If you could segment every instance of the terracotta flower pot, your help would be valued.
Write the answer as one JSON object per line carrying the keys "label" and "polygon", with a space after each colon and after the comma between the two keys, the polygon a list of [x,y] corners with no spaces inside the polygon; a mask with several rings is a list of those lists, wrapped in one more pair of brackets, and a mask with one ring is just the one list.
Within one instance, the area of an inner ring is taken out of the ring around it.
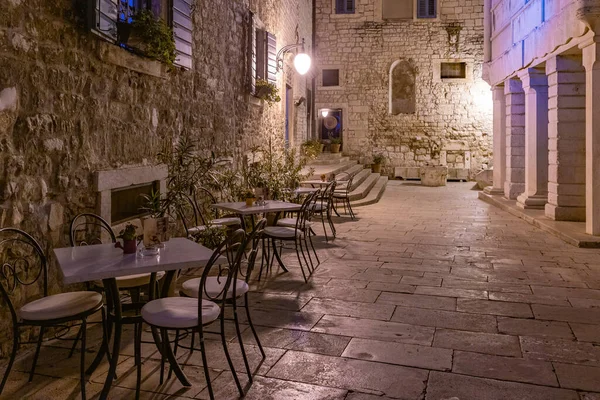
{"label": "terracotta flower pot", "polygon": [[122,247],[124,254],[132,254],[136,253],[137,247],[137,242],[136,238],[131,240],[124,240],[123,243]]}
{"label": "terracotta flower pot", "polygon": [[256,199],[254,198],[246,198],[245,200],[246,206],[250,207],[253,206],[254,203]]}
{"label": "terracotta flower pot", "polygon": [[375,173],[381,173],[381,164],[372,164],[372,172]]}
{"label": "terracotta flower pot", "polygon": [[330,152],[333,153],[339,153],[340,151],[341,144],[332,144],[334,143],[330,144]]}

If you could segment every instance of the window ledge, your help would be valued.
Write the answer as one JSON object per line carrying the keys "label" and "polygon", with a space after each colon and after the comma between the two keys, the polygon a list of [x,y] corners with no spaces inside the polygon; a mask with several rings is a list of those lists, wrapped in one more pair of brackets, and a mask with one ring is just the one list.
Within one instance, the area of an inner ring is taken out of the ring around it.
{"label": "window ledge", "polygon": [[116,45],[100,41],[98,49],[98,57],[103,61],[144,74],[164,79],[166,79],[168,75],[167,70],[165,65],[157,61],[145,58],[134,54]]}

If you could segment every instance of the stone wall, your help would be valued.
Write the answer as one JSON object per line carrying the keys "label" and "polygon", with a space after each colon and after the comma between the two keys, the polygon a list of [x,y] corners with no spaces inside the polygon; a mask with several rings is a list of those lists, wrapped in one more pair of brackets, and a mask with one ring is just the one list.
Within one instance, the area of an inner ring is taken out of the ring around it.
{"label": "stone wall", "polygon": [[[395,167],[416,167],[429,163],[444,163],[443,154],[446,149],[461,146],[471,152],[470,169],[473,173],[491,162],[492,104],[490,88],[482,79],[483,45],[483,0],[448,1],[439,0],[438,19],[418,19],[390,20],[382,18],[382,0],[356,1],[356,14],[335,14],[333,0],[317,0],[316,26],[317,62],[320,68],[340,69],[340,87],[318,87],[316,100],[317,108],[342,108],[344,115],[343,152],[365,163],[371,163],[371,153],[382,152],[388,157],[388,173]],[[440,78],[440,63],[445,62],[466,62],[466,78],[458,80]],[[414,89],[406,87],[406,94],[390,106],[390,87],[410,80],[410,73],[414,74]],[[449,167],[469,168],[465,152],[449,152],[446,161]],[[404,69],[411,72],[403,77],[394,73],[390,84],[390,68],[397,65],[405,65]],[[415,95],[414,113],[410,111],[412,89]],[[398,104],[405,104],[404,113],[398,113]]]}
{"label": "stone wall", "polygon": [[[193,13],[193,70],[167,73],[163,65],[133,55],[89,32],[79,18],[80,12],[75,5],[86,2],[62,0],[3,0],[0,4],[0,227],[20,227],[33,234],[50,256],[51,293],[62,291],[59,273],[51,255],[52,247],[67,245],[69,220],[80,211],[97,211],[97,194],[93,187],[94,171],[119,168],[132,165],[150,165],[156,163],[156,155],[163,145],[172,143],[185,132],[199,139],[205,149],[220,155],[233,157],[236,164],[251,146],[263,143],[269,135],[284,136],[284,101],[269,107],[249,95],[248,62],[248,39],[251,11],[261,20],[267,30],[276,35],[278,48],[304,37],[311,50],[312,4],[306,0],[217,0],[196,3]],[[305,94],[305,88],[311,83],[304,77],[293,76],[288,57],[284,73],[278,73],[278,87],[287,81],[294,88],[294,101]],[[296,143],[306,137],[306,102],[293,108]],[[3,307],[0,311],[0,338],[2,354],[8,345],[9,319]]]}

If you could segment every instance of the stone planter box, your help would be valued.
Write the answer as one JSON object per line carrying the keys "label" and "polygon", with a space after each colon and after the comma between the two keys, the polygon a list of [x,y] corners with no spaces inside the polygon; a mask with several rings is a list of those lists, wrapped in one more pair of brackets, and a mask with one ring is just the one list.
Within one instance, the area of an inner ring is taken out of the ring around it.
{"label": "stone planter box", "polygon": [[448,168],[444,166],[430,166],[428,167],[421,167],[419,175],[420,175],[421,183],[424,186],[434,187],[439,186],[446,186],[446,182],[448,173]]}

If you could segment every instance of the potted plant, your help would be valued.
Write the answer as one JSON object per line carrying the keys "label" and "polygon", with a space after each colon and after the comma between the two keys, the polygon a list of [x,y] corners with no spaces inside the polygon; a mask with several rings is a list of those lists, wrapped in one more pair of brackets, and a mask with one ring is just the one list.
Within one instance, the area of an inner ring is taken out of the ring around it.
{"label": "potted plant", "polygon": [[372,168],[372,172],[375,173],[381,173],[381,168],[385,161],[385,157],[382,153],[378,153],[373,156]]}
{"label": "potted plant", "polygon": [[254,95],[258,98],[267,102],[269,106],[273,103],[281,101],[281,98],[278,93],[278,88],[273,84],[263,79],[257,79],[255,85],[255,91]]}
{"label": "potted plant", "polygon": [[253,190],[249,189],[248,189],[243,192],[242,196],[245,200],[247,206],[250,207],[253,205],[256,199],[256,196]]}
{"label": "potted plant", "polygon": [[146,194],[140,194],[143,199],[143,204],[140,210],[147,212],[150,214],[148,218],[152,218],[156,220],[158,241],[159,239],[161,243],[169,241],[169,218],[166,214],[166,208],[168,204],[167,199],[162,198],[160,191],[152,189],[150,195]]}
{"label": "potted plant", "polygon": [[321,174],[320,177],[322,182],[326,182],[327,178],[326,174]]}
{"label": "potted plant", "polygon": [[333,153],[338,153],[340,152],[340,148],[342,143],[342,139],[340,138],[331,138],[330,141],[330,152]]}
{"label": "potted plant", "polygon": [[301,144],[302,155],[310,159],[314,159],[317,158],[322,151],[323,146],[320,141],[316,140],[308,140]]}
{"label": "potted plant", "polygon": [[220,245],[227,237],[227,229],[225,226],[215,225],[207,225],[205,228],[196,234],[194,236],[196,242],[210,249],[214,249]]}
{"label": "potted plant", "polygon": [[164,63],[172,69],[176,58],[176,51],[173,31],[161,18],[156,18],[151,10],[143,9],[134,16],[131,23],[125,22],[117,22],[117,37],[119,42],[138,54]]}
{"label": "potted plant", "polygon": [[123,249],[124,254],[132,254],[136,252],[137,246],[137,226],[130,223],[128,223],[123,230],[122,229],[117,237],[123,240],[123,244],[116,242],[115,247]]}

